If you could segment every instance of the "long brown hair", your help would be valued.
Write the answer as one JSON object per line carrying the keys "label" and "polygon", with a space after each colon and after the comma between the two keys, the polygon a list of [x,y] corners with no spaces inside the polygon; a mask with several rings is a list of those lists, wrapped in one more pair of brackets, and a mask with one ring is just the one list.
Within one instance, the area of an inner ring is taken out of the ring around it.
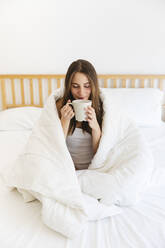
{"label": "long brown hair", "polygon": [[[97,120],[101,129],[102,125],[102,123],[103,109],[102,102],[100,98],[100,94],[97,75],[95,69],[91,63],[85,60],[79,59],[79,60],[72,62],[67,71],[65,79],[65,87],[64,94],[62,102],[62,106],[64,106],[70,98],[71,102],[74,99],[71,92],[71,86],[72,80],[76,72],[80,72],[85,74],[88,79],[90,83],[91,89],[91,93],[89,99],[92,100],[92,106],[95,110]],[[70,134],[74,132],[76,126],[76,122],[75,117],[73,117],[70,122],[70,124],[68,132]],[[88,124],[88,122],[84,121],[82,123],[82,127],[83,131],[87,131],[89,134],[92,131]]]}

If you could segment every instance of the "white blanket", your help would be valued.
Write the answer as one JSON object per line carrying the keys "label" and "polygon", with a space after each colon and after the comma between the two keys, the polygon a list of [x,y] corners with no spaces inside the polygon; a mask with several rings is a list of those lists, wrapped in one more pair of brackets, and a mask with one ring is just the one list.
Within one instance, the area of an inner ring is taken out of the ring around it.
{"label": "white blanket", "polygon": [[153,158],[144,139],[135,124],[127,117],[116,111],[115,107],[111,105],[110,99],[102,89],[101,94],[104,110],[102,135],[98,149],[88,169],[89,170],[75,171],[74,165],[66,145],[65,139],[56,107],[55,101],[64,94],[62,90],[56,90],[48,99],[40,117],[33,130],[24,151],[14,163],[5,168],[2,176],[6,184],[10,187],[16,187],[23,196],[26,201],[30,201],[36,198],[42,203],[42,219],[45,224],[54,230],[70,238],[72,238],[79,233],[85,227],[85,223],[89,220],[95,220],[121,213],[124,206],[130,206],[136,203],[140,199],[140,195],[144,192],[150,180],[153,169]]}

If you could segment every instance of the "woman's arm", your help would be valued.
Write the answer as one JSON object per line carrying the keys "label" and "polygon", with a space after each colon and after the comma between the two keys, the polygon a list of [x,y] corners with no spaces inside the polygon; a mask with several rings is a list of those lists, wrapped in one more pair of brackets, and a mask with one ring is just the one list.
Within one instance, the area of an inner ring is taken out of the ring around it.
{"label": "woman's arm", "polygon": [[70,121],[68,121],[61,119],[61,123],[63,130],[65,138],[67,137],[69,127]]}
{"label": "woman's arm", "polygon": [[94,154],[96,153],[98,148],[101,136],[101,130],[99,125],[97,121],[96,114],[94,108],[93,108],[90,106],[89,105],[86,112],[87,114],[87,119],[85,119],[89,122],[88,123],[92,130],[92,138],[93,150]]}

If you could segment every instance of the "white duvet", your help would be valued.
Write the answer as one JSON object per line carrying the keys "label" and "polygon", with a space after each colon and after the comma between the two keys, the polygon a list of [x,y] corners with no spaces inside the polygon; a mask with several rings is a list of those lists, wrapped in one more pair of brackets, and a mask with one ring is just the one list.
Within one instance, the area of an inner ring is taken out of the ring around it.
{"label": "white duvet", "polygon": [[56,107],[55,102],[63,94],[63,90],[56,90],[49,98],[36,125],[35,126],[24,150],[16,161],[3,170],[2,176],[6,184],[12,188],[16,187],[23,196],[26,201],[30,201],[36,198],[42,202],[42,219],[45,224],[54,230],[70,238],[74,237],[84,228],[87,221],[99,219],[116,214],[120,214],[124,206],[132,206],[139,200],[141,195],[146,189],[151,179],[154,166],[152,156],[147,144],[136,125],[127,117],[118,112],[111,104],[106,94],[101,91],[101,95],[104,110],[102,135],[98,149],[88,169],[89,170],[75,171],[74,165],[66,145],[65,139]]}

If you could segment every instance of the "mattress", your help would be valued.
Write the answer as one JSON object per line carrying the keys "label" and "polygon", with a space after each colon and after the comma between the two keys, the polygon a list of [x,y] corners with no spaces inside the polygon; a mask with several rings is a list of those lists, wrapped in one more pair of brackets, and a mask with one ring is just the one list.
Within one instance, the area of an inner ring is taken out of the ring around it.
{"label": "mattress", "polygon": [[[41,206],[37,200],[27,203],[24,202],[20,194],[15,190],[9,192],[0,180],[0,247],[5,248],[32,248],[36,247],[45,248],[52,248],[56,247],[61,248],[89,248],[93,247],[98,248],[116,248],[120,247],[125,248],[156,248],[154,247],[165,248],[165,187],[158,185],[155,187],[151,188],[143,195],[141,200],[136,206],[129,208],[125,207],[123,213],[100,221],[95,221],[89,222],[79,236],[72,240],[67,239],[61,235],[53,231],[42,223],[40,214]],[[27,141],[31,131],[29,130],[24,130],[20,131],[0,131],[0,160],[1,158],[0,171],[8,163],[12,162],[18,155]],[[165,170],[165,122],[160,127],[154,128],[141,128],[141,132],[143,133],[147,140],[153,153],[155,164],[161,171]]]}

